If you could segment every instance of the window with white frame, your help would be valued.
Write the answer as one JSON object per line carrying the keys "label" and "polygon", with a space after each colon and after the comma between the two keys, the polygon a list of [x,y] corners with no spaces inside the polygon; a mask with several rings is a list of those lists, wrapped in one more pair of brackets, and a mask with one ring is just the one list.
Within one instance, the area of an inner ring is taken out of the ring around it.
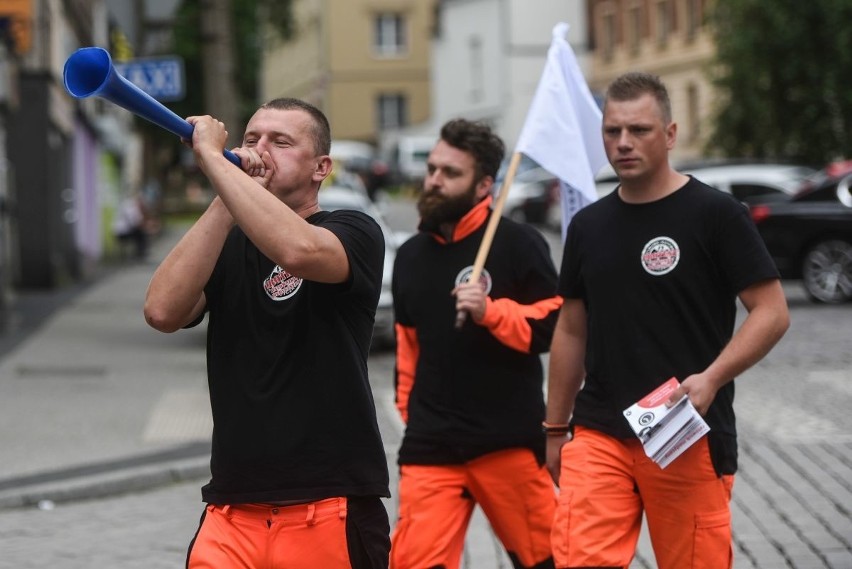
{"label": "window with white frame", "polygon": [[629,49],[631,53],[635,54],[639,52],[643,29],[642,22],[642,5],[638,3],[635,3],[630,6],[628,14],[628,33]]}
{"label": "window with white frame", "polygon": [[616,39],[616,31],[615,14],[611,12],[607,12],[602,15],[601,24],[601,30],[602,44],[604,59],[608,61],[611,60],[614,54]]}
{"label": "window with white frame", "polygon": [[377,108],[378,128],[381,130],[393,129],[402,127],[408,125],[408,105],[406,95],[398,93],[387,94],[380,94],[377,98]]}
{"label": "window with white frame", "polygon": [[687,90],[688,133],[687,138],[690,143],[698,141],[701,135],[700,125],[701,127],[700,109],[699,92],[698,87],[694,84],[688,84]]}
{"label": "window with white frame", "polygon": [[398,56],[406,54],[408,50],[406,30],[406,21],[404,15],[397,13],[381,13],[376,15],[374,22],[374,51],[377,55],[388,57]]}
{"label": "window with white frame", "polygon": [[686,0],[686,28],[687,38],[691,40],[693,39],[702,25],[702,19],[703,21],[701,0]]}
{"label": "window with white frame", "polygon": [[484,96],[484,63],[482,39],[478,36],[470,36],[469,41],[470,69],[469,75],[470,79],[470,98],[471,102],[478,102],[482,100]]}
{"label": "window with white frame", "polygon": [[656,36],[658,44],[664,46],[668,41],[672,28],[672,24],[670,16],[670,6],[668,0],[661,0],[657,2],[656,11]]}

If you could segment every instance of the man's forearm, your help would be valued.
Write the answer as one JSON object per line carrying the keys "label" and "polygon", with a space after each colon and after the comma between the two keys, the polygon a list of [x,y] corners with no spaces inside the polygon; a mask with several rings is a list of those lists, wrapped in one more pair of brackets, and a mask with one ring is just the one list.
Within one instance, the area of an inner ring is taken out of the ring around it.
{"label": "man's forearm", "polygon": [[546,422],[555,425],[567,424],[571,418],[576,397],[582,387],[583,377],[583,366],[575,362],[583,362],[583,354],[579,353],[575,342],[557,330],[554,334],[550,357],[548,377],[548,389],[546,415]]}
{"label": "man's forearm", "polygon": [[151,326],[162,331],[174,331],[189,323],[200,311],[199,303],[202,297],[203,289],[211,275],[226,238],[233,224],[233,219],[221,200],[216,198],[205,212],[183,237],[156,270],[148,288],[144,310],[146,319]]}
{"label": "man's forearm", "polygon": [[717,389],[747,370],[765,357],[784,335],[790,324],[789,313],[783,290],[778,281],[768,281],[754,286],[742,293],[741,299],[748,310],[748,314],[739,328],[717,358],[704,373],[714,380]]}
{"label": "man's forearm", "polygon": [[582,302],[575,299],[566,301],[562,306],[554,331],[551,347],[548,381],[548,389],[546,421],[552,424],[566,424],[570,419],[573,412],[575,398],[582,386],[585,374],[586,324],[586,313]]}

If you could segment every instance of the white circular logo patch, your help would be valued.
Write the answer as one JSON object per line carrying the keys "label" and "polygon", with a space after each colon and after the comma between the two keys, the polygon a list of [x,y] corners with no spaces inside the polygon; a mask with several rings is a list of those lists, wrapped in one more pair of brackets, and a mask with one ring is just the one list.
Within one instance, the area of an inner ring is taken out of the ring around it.
{"label": "white circular logo patch", "polygon": [[266,293],[272,300],[277,301],[285,300],[291,297],[298,291],[302,284],[303,279],[294,276],[289,273],[278,265],[276,265],[272,272],[263,282],[263,287]]}
{"label": "white circular logo patch", "polygon": [[641,256],[641,262],[644,269],[651,275],[657,276],[666,274],[670,272],[677,266],[680,256],[680,251],[679,247],[675,241],[668,237],[661,236],[650,240],[643,248]]}
{"label": "white circular logo patch", "polygon": [[[491,277],[487,270],[483,268],[479,278],[480,284],[484,287],[486,296],[490,293],[493,282]],[[471,265],[461,270],[457,275],[455,279],[455,285],[457,286],[462,283],[468,282],[473,271],[473,266]]]}

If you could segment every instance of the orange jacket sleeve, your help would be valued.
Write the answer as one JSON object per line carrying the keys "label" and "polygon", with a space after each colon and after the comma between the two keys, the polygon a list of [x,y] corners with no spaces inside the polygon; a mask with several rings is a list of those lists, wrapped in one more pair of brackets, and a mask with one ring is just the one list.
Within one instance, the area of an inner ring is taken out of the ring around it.
{"label": "orange jacket sleeve", "polygon": [[404,422],[408,421],[408,401],[415,379],[415,372],[419,355],[419,344],[417,338],[416,327],[407,327],[397,323],[395,327],[396,333],[396,369],[395,376],[396,406]]}
{"label": "orange jacket sleeve", "polygon": [[549,347],[558,312],[563,302],[562,297],[554,296],[529,305],[524,305],[508,298],[492,299],[486,296],[486,309],[484,317],[479,324],[489,329],[493,336],[505,345],[523,353],[539,353],[546,352]]}

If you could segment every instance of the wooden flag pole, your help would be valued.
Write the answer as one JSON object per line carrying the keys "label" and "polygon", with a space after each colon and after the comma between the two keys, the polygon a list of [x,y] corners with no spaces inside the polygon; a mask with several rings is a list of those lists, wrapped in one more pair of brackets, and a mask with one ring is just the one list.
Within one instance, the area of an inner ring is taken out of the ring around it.
{"label": "wooden flag pole", "polygon": [[[497,226],[501,218],[504,205],[521,159],[521,153],[515,152],[512,157],[497,199],[492,209],[492,213],[487,226],[474,262],[473,270],[467,282],[478,282],[490,249]],[[467,311],[459,310],[456,315],[455,328],[460,329],[463,325],[467,316]]]}

